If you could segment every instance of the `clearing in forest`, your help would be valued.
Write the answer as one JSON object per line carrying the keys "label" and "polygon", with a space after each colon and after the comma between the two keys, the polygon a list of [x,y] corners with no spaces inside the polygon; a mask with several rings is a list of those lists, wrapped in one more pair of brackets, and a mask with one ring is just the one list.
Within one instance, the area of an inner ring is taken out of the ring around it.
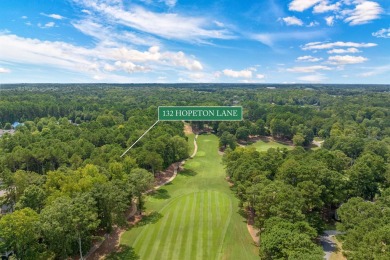
{"label": "clearing in forest", "polygon": [[294,148],[293,146],[289,145],[274,141],[275,140],[265,140],[267,141],[261,140],[259,140],[254,143],[248,146],[249,147],[255,147],[257,151],[262,152],[266,151],[271,148],[278,148],[283,149],[281,148],[286,148],[290,150]]}
{"label": "clearing in forest", "polygon": [[[197,138],[198,150],[196,156],[192,159],[187,160],[184,171],[179,174],[172,183],[162,187],[153,194],[147,197],[146,211],[149,216],[142,221],[143,225],[139,225],[124,233],[121,240],[121,244],[132,247],[141,259],[258,259],[258,248],[254,246],[253,241],[247,230],[245,219],[238,212],[238,202],[225,179],[225,172],[221,163],[221,157],[218,153],[218,138],[213,135],[201,135]],[[190,144],[195,139],[192,133],[188,137]]]}

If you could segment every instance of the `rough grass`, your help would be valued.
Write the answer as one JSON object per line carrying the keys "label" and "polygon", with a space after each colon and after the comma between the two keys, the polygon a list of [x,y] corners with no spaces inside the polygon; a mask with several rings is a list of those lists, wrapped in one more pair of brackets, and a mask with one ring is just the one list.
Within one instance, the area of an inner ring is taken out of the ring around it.
{"label": "rough grass", "polygon": [[[135,227],[123,234],[121,244],[132,247],[140,259],[258,259],[258,248],[254,246],[246,227],[246,222],[238,212],[238,201],[230,190],[226,181],[223,167],[221,163],[221,157],[218,153],[218,138],[212,135],[200,135],[198,139],[198,153],[195,158],[187,161],[185,165],[185,171],[180,173],[172,183],[163,187],[163,196],[147,196],[146,212],[162,216],[157,221]],[[190,137],[189,142],[194,141]]]}

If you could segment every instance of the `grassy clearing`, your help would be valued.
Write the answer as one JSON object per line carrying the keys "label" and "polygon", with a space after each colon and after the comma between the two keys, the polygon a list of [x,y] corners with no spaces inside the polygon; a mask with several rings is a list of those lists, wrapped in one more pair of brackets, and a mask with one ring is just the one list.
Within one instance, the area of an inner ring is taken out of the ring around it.
{"label": "grassy clearing", "polygon": [[[258,259],[258,248],[254,246],[246,227],[246,222],[238,213],[238,201],[230,190],[225,179],[225,175],[220,156],[217,151],[218,145],[218,138],[212,135],[200,135],[198,139],[198,153],[195,158],[187,161],[185,167],[185,171],[181,172],[172,183],[161,188],[159,192],[147,197],[146,209],[153,217],[153,221],[135,227],[123,234],[121,244],[133,247],[135,252],[143,259]],[[192,136],[188,142],[194,141]]]}
{"label": "grassy clearing", "polygon": [[260,140],[248,146],[249,147],[255,147],[257,151],[261,152],[266,151],[271,148],[286,148],[290,150],[294,148],[293,146],[288,145],[276,142],[277,141],[266,141]]}

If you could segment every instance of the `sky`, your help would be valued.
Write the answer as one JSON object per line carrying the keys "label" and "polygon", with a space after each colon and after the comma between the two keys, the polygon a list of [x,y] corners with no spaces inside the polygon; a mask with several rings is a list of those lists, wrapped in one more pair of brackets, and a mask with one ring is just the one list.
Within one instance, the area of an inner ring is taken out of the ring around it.
{"label": "sky", "polygon": [[200,83],[305,83],[390,84],[390,0],[384,0],[167,0],[0,0],[0,83]]}

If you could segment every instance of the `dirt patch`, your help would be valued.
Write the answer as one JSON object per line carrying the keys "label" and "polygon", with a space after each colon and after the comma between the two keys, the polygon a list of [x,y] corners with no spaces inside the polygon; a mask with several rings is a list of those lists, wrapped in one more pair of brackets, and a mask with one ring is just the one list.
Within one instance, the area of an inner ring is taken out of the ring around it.
{"label": "dirt patch", "polygon": [[191,125],[185,123],[184,126],[184,133],[187,135],[194,133],[193,132]]}
{"label": "dirt patch", "polygon": [[259,242],[260,240],[258,235],[260,230],[254,227],[254,214],[252,211],[248,210],[246,210],[247,216],[247,227],[248,231],[252,238],[256,246],[259,246]]}
{"label": "dirt patch", "polygon": [[[100,242],[96,242],[90,251],[84,258],[91,260],[103,259],[112,252],[119,250],[120,244],[120,238],[122,234],[126,231],[126,228],[120,227],[115,227],[113,231],[109,234],[104,234],[104,240]],[[135,216],[137,210],[136,203],[133,199],[132,203],[132,207],[126,212],[127,218],[127,223],[130,227],[138,217],[140,219],[142,218]]]}
{"label": "dirt patch", "polygon": [[233,187],[234,185],[235,184],[231,181],[229,176],[228,176],[224,179],[226,179],[229,185],[229,187]]}
{"label": "dirt patch", "polygon": [[337,245],[337,249],[331,254],[329,259],[332,260],[346,260],[347,258],[343,255],[343,251],[341,242],[334,236],[331,236],[331,240]]}
{"label": "dirt patch", "polygon": [[252,225],[251,225],[247,223],[247,227],[248,231],[250,234],[256,246],[259,246],[259,236],[257,236],[257,235],[259,231],[259,230]]}
{"label": "dirt patch", "polygon": [[165,184],[170,181],[170,179],[174,176],[176,171],[181,171],[182,169],[182,162],[177,162],[172,164],[164,171],[159,172],[155,178],[154,189],[156,189],[161,186]]}

